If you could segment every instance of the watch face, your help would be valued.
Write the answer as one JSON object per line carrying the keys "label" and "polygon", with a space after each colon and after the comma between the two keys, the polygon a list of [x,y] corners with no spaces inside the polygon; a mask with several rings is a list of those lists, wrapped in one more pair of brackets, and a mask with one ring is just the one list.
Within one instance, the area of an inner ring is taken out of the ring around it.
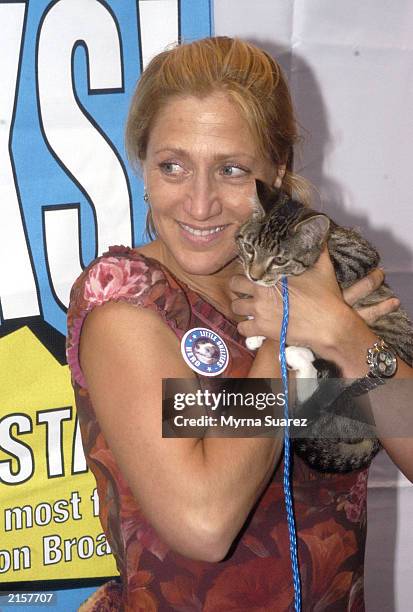
{"label": "watch face", "polygon": [[372,360],[371,369],[374,374],[381,377],[391,377],[396,372],[397,366],[397,359],[391,351],[385,349],[381,349],[374,354]]}

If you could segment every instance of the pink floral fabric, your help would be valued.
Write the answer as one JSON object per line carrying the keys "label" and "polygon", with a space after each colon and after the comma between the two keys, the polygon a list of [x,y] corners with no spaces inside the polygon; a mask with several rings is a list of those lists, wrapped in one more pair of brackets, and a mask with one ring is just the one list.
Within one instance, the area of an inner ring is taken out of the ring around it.
{"label": "pink floral fabric", "polygon": [[138,297],[149,287],[148,266],[143,262],[124,259],[118,259],[114,257],[108,257],[92,268],[85,284],[85,290],[84,294],[85,298],[92,306],[99,305],[113,298],[127,298],[134,294]]}
{"label": "pink floral fabric", "polygon": [[[179,338],[191,327],[207,327],[221,335],[229,348],[230,358],[225,377],[245,377],[254,359],[235,325],[158,263],[127,247],[112,247],[107,253],[90,264],[73,285],[68,316],[67,354],[87,462],[96,479],[100,502],[100,519],[116,560],[122,584],[111,582],[99,589],[81,608],[82,612],[114,611],[247,612],[285,612],[293,610],[293,592],[282,478],[283,466],[279,466],[226,559],[219,563],[200,562],[185,558],[169,549],[144,517],[118,467],[100,429],[78,360],[78,347],[83,321],[91,310],[109,300],[124,300],[156,311]],[[363,568],[366,531],[366,502],[367,470],[360,470],[344,475],[323,474],[313,470],[298,457],[294,457],[293,489],[304,612],[362,612],[364,608],[363,585]]]}

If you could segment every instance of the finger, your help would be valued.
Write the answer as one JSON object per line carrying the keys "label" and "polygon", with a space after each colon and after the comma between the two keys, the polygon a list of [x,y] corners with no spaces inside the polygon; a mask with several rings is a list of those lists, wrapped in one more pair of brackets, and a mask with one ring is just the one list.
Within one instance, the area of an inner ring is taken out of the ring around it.
{"label": "finger", "polygon": [[357,310],[358,313],[364,320],[368,325],[372,325],[381,317],[395,311],[399,308],[400,304],[400,300],[397,298],[390,298],[381,302],[371,306],[361,308]]}
{"label": "finger", "polygon": [[377,268],[351,286],[343,290],[343,297],[346,303],[351,306],[360,299],[365,297],[381,286],[384,280],[384,272],[379,268]]}
{"label": "finger", "polygon": [[246,316],[254,314],[254,303],[252,299],[248,298],[244,298],[242,299],[236,299],[232,301],[231,306],[233,312],[238,315]]}
{"label": "finger", "polygon": [[239,322],[237,326],[238,332],[242,335],[246,337],[261,335],[257,330],[257,326],[254,320],[246,320],[246,321]]}
{"label": "finger", "polygon": [[229,286],[232,291],[236,293],[252,295],[253,294],[253,290],[255,286],[253,282],[249,280],[246,276],[240,275],[236,275],[231,278],[229,282]]}

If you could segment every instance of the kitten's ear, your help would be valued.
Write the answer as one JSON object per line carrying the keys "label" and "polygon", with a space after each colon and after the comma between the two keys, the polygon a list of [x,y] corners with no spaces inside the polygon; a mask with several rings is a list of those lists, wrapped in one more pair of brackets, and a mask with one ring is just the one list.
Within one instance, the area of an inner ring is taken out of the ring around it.
{"label": "kitten's ear", "polygon": [[271,208],[273,207],[274,203],[278,200],[279,190],[271,187],[262,181],[256,178],[256,190],[258,199],[258,203],[260,204],[262,209],[264,213],[268,213]]}
{"label": "kitten's ear", "polygon": [[320,214],[315,214],[317,215],[310,216],[299,222],[294,228],[293,235],[297,237],[304,248],[309,249],[322,245],[327,238],[330,225],[330,220],[326,215]]}

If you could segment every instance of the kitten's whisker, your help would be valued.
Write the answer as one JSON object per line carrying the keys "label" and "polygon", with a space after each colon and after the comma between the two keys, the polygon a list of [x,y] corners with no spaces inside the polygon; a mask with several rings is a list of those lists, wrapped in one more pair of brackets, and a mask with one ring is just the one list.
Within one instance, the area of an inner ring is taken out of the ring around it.
{"label": "kitten's whisker", "polygon": [[299,293],[293,286],[292,288],[289,284],[288,291],[289,289],[289,294],[296,297],[300,294]]}
{"label": "kitten's whisker", "polygon": [[274,288],[275,293],[277,293],[282,300],[282,292],[277,281],[277,283],[273,285],[273,290]]}

